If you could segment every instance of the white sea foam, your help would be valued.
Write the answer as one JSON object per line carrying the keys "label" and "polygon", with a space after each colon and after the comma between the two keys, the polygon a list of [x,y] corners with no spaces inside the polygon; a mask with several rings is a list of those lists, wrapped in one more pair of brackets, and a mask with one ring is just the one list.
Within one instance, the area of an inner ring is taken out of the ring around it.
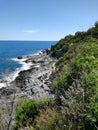
{"label": "white sea foam", "polygon": [[[12,61],[17,62],[19,62],[17,63],[23,65],[19,68],[16,68],[16,70],[10,74],[8,74],[10,75],[6,77],[6,73],[5,75],[4,80],[5,81],[7,82],[1,82],[0,80],[0,88],[5,87],[9,85],[10,85],[11,82],[14,81],[19,74],[19,72],[22,72],[20,71],[31,69],[29,68],[33,65],[32,64],[31,62],[27,63],[25,62],[28,58],[28,57],[32,56],[36,56],[37,55],[42,54],[42,51],[38,51],[37,53],[31,54],[27,56],[28,55],[23,56],[22,59],[14,58],[11,59]],[[39,67],[38,65],[37,67]]]}
{"label": "white sea foam", "polygon": [[15,79],[18,75],[20,71],[26,70],[30,69],[30,68],[32,64],[31,62],[29,63],[24,62],[29,58],[26,58],[20,59],[14,58],[12,60],[17,62],[23,66],[21,67],[16,69],[14,73],[13,73],[10,75],[14,78],[11,80],[15,80]]}
{"label": "white sea foam", "polygon": [[0,88],[6,87],[6,83],[0,83]]}
{"label": "white sea foam", "polygon": [[11,82],[14,81],[19,74],[20,71],[26,70],[30,69],[30,68],[32,64],[31,62],[27,63],[25,61],[29,58],[23,57],[22,59],[14,58],[10,59],[13,60],[15,62],[17,62],[22,65],[20,68],[16,68],[16,69],[13,73],[9,74],[10,75],[6,77],[6,73],[5,75],[4,80],[5,81],[7,82],[0,82],[0,88],[5,87],[8,85],[10,85]]}

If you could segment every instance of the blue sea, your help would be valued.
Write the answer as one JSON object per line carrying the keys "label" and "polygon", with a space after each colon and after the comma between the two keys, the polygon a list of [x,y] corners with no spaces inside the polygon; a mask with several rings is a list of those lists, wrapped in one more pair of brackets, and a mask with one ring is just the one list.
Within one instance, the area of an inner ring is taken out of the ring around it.
{"label": "blue sea", "polygon": [[[5,72],[8,69],[12,72],[16,70],[16,68],[17,68],[21,67],[21,63],[20,65],[19,63],[12,60],[12,58],[15,58],[19,56],[25,56],[31,54],[37,53],[38,51],[46,49],[52,47],[50,46],[56,44],[56,41],[0,41],[0,74]],[[1,79],[1,74],[0,77]]]}

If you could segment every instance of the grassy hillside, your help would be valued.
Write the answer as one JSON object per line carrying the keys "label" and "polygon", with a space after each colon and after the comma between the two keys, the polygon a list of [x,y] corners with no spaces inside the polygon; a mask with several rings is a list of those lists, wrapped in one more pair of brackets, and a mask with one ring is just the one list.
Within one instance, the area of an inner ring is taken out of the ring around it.
{"label": "grassy hillside", "polygon": [[[52,82],[51,87],[55,92],[55,100],[48,100],[50,99],[42,100],[37,103],[31,100],[24,103],[20,104],[18,108],[17,107],[16,119],[16,123],[15,130],[18,130],[25,127],[28,130],[97,130],[98,128],[98,23],[96,22],[94,26],[86,31],[87,32],[76,32],[75,35],[71,35],[67,36],[63,39],[62,39],[55,45],[51,47],[51,57],[57,58],[58,60],[56,64],[56,68],[51,75],[51,78]],[[34,116],[29,115],[29,113],[33,113]],[[31,107],[30,109],[27,107]]]}
{"label": "grassy hillside", "polygon": [[98,22],[96,22],[94,26],[95,27],[93,27],[89,29],[85,32],[76,32],[75,35],[69,35],[65,37],[65,38],[60,40],[57,44],[51,47],[51,52],[52,50],[51,56],[58,58],[62,57],[70,48],[74,43],[76,46],[76,43],[81,43],[79,42],[86,40],[84,39],[89,39],[93,38],[98,39]]}
{"label": "grassy hillside", "polygon": [[62,109],[64,112],[67,127],[66,130],[70,128],[70,129],[74,130],[79,129],[83,129],[90,130],[88,129],[95,130],[98,126],[97,127],[98,119],[98,23],[95,23],[95,26],[87,31],[88,32],[77,32],[74,36],[70,35],[61,40],[54,46],[52,46],[51,51],[51,56],[55,57],[55,58],[59,59],[57,63],[56,64],[56,68],[55,72],[52,73],[52,87],[56,92],[56,103],[61,107],[62,105]]}

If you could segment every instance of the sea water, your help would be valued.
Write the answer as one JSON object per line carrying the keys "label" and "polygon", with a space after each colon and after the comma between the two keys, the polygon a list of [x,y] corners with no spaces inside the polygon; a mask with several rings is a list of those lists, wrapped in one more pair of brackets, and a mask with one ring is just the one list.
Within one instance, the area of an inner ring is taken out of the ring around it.
{"label": "sea water", "polygon": [[36,53],[41,50],[43,50],[49,48],[57,42],[55,41],[0,41],[0,79],[2,79],[2,73],[5,73],[8,68],[11,72],[15,72],[14,71],[22,66],[23,65],[18,62],[16,61],[18,60],[11,60],[18,57],[19,56],[24,56]]}

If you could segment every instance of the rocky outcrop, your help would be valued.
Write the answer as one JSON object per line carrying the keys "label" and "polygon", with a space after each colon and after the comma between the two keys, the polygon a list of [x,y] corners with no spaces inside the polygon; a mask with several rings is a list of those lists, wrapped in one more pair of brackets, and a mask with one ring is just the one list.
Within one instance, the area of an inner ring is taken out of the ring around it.
{"label": "rocky outcrop", "polygon": [[[3,88],[0,89],[0,96],[1,98],[5,96],[6,97],[7,95],[7,97],[13,94],[14,90],[14,89],[19,90],[15,92],[18,98],[19,95],[19,97],[24,96],[31,98],[45,97],[49,96],[53,96],[53,92],[50,90],[50,86],[51,82],[50,79],[50,75],[51,73],[55,62],[54,59],[50,58],[45,51],[43,52],[42,52],[36,55],[28,56],[27,56],[25,61],[22,62],[25,62],[27,64],[32,63],[29,69],[28,70],[24,70],[20,72],[19,71],[19,76],[14,80],[16,81],[13,81],[9,87]],[[24,57],[20,57],[18,58],[22,58]]]}
{"label": "rocky outcrop", "polygon": [[50,89],[50,82],[51,84],[49,77],[50,79],[50,75],[52,71],[54,62],[54,59],[51,59],[48,54],[47,56],[45,53],[42,53],[38,55],[33,55],[33,56],[28,58],[25,62],[28,64],[28,63],[32,62],[32,64],[30,68],[30,69],[23,71],[20,72],[18,77],[16,78],[15,82],[17,86],[17,87],[21,89],[22,95],[23,97],[23,93],[27,96],[33,98],[31,97],[35,98],[38,97],[53,96],[53,94],[51,90]]}
{"label": "rocky outcrop", "polygon": [[22,56],[18,56],[17,59],[22,59],[23,57]]}

